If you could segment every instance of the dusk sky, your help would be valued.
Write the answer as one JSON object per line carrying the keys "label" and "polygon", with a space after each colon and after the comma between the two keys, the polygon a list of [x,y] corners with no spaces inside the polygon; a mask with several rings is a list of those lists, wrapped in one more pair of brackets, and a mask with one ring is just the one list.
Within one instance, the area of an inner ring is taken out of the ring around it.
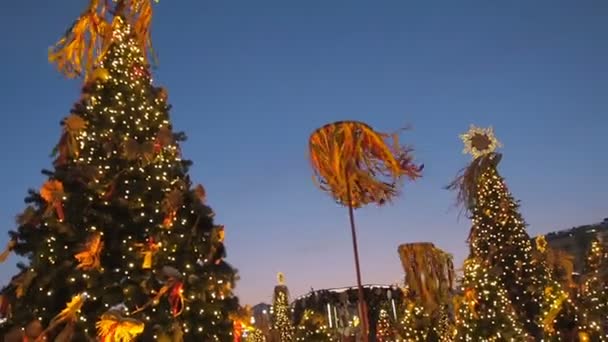
{"label": "dusk sky", "polygon": [[[469,160],[458,137],[469,125],[492,126],[504,146],[500,170],[515,197],[520,200],[531,235],[597,222],[608,216],[608,0],[419,1],[291,0],[255,1],[161,0],[155,8],[152,40],[161,60],[154,81],[168,89],[173,125],[190,136],[184,147],[184,157],[194,160],[191,179],[204,184],[218,223],[226,224],[227,261],[238,269],[241,277],[236,290],[243,303],[270,302],[278,271],[284,272],[293,298],[314,289],[356,285],[347,212],[313,184],[306,149],[310,132],[331,121],[347,119],[363,120],[380,131],[391,131],[410,123],[414,127],[401,138],[414,146],[416,159],[426,165],[423,179],[405,185],[403,196],[391,206],[366,208],[356,212],[364,283],[390,284],[403,280],[397,245],[407,242],[429,241],[454,254],[458,268],[467,253],[466,239],[470,223],[454,206],[455,195],[443,189]],[[66,80],[47,61],[47,48],[59,38],[84,7],[87,1],[67,0],[0,1],[0,67],[3,83],[0,100],[3,122],[0,180],[0,243],[4,244],[29,187],[37,189],[45,181],[39,170],[51,166],[50,152],[60,137],[60,122],[80,95],[81,80]],[[7,283],[19,258],[12,256],[0,268],[0,283]]]}

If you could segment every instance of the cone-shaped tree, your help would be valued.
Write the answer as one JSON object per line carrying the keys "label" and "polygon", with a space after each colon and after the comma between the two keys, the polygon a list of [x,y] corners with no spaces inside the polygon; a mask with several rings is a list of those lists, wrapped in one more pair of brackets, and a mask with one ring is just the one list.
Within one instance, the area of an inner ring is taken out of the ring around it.
{"label": "cone-shaped tree", "polygon": [[[142,53],[127,23],[117,16],[112,23],[112,42],[96,69],[84,85],[82,96],[62,123],[64,132],[56,150],[55,170],[45,172],[49,179],[40,191],[31,191],[26,201],[30,205],[18,219],[19,227],[11,233],[16,253],[28,259],[28,265],[21,265],[22,272],[2,292],[10,300],[13,307],[5,327],[22,327],[33,321],[41,323],[50,339],[61,333],[75,336],[71,340],[84,342],[86,336],[100,336],[114,341],[114,333],[126,331],[144,341],[156,340],[159,334],[170,334],[183,341],[228,341],[232,325],[228,318],[229,311],[236,307],[236,299],[231,292],[236,271],[224,261],[223,227],[214,225],[212,211],[206,204],[203,187],[193,188],[188,176],[189,162],[182,159],[179,144],[186,137],[172,131],[166,90],[154,86]],[[73,298],[67,314],[57,316]]]}
{"label": "cone-shaped tree", "polygon": [[272,310],[273,326],[272,324],[273,335],[278,342],[292,342],[294,339],[294,328],[291,317],[292,317],[289,302],[289,292],[287,287],[284,283],[284,277],[282,273],[278,273],[278,280],[279,284],[275,286]]}
{"label": "cone-shaped tree", "polygon": [[474,159],[459,178],[449,187],[459,189],[459,199],[471,215],[472,223],[469,239],[471,257],[487,262],[487,268],[496,271],[497,281],[505,291],[517,316],[527,334],[538,340],[556,337],[559,341],[559,329],[555,329],[554,322],[563,307],[567,295],[545,266],[534,259],[532,243],[526,229],[526,224],[519,210],[519,206],[509,191],[505,182],[497,168],[502,156],[494,151],[499,144],[494,136],[491,128],[483,129],[472,126],[470,131],[460,137],[465,141],[465,150],[471,153]]}
{"label": "cone-shaped tree", "polygon": [[578,303],[581,310],[580,317],[580,329],[588,334],[591,341],[608,341],[608,259],[604,248],[599,240],[595,239],[592,242],[587,255],[585,271]]}
{"label": "cone-shaped tree", "polygon": [[390,342],[396,340],[396,334],[394,326],[388,313],[386,309],[381,309],[378,319],[376,331],[376,340],[379,342]]}

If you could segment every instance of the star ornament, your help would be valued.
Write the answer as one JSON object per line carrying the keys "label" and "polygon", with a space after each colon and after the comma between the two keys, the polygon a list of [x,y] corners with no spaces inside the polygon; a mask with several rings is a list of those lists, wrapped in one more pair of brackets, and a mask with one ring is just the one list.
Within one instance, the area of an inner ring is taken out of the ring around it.
{"label": "star ornament", "polygon": [[468,131],[460,136],[460,138],[463,142],[465,146],[462,153],[472,155],[473,159],[493,153],[498,148],[503,146],[496,138],[492,127],[482,128],[472,125],[471,125]]}

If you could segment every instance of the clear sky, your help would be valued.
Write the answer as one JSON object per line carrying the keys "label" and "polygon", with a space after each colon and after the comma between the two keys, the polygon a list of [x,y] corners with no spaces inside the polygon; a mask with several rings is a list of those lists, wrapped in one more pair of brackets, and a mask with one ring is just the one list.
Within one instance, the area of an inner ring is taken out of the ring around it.
{"label": "clear sky", "polygon": [[[455,195],[442,189],[468,161],[458,137],[470,124],[493,125],[504,146],[501,168],[530,226],[531,235],[598,221],[608,216],[608,63],[608,2],[604,0],[420,1],[291,0],[227,1],[159,1],[154,21],[153,42],[161,58],[155,80],[168,89],[174,127],[189,134],[184,155],[193,160],[192,179],[206,186],[210,204],[217,213],[217,221],[227,226],[228,261],[238,268],[242,279],[236,289],[244,304],[270,300],[277,272],[283,271],[294,297],[310,290],[355,284],[347,211],[314,187],[306,155],[307,138],[314,129],[333,120],[360,119],[380,130],[392,130],[408,123],[415,127],[402,138],[415,146],[417,159],[426,164],[424,179],[405,187],[404,196],[392,206],[367,208],[357,212],[364,283],[393,283],[403,278],[396,247],[403,242],[429,241],[454,254],[459,264],[465,255],[469,224],[453,207]],[[24,208],[23,199],[28,188],[38,188],[44,180],[38,170],[52,165],[49,155],[60,134],[59,122],[79,96],[80,81],[64,80],[45,59],[47,50],[84,7],[85,0],[24,1],[0,1],[1,76],[0,107],[2,119],[0,185],[0,226],[3,231],[13,228],[13,216]],[[12,256],[0,269],[0,283],[8,282],[18,258]]]}

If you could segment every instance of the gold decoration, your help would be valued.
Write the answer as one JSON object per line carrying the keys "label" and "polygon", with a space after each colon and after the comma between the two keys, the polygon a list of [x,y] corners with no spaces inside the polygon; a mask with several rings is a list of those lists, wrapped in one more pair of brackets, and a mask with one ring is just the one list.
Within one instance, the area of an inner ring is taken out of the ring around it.
{"label": "gold decoration", "polygon": [[588,342],[590,341],[590,337],[588,333],[584,331],[579,331],[578,333],[579,341],[582,342]]}
{"label": "gold decoration", "polygon": [[0,253],[0,263],[4,263],[17,243],[14,239],[11,239],[7,244],[5,250]]}
{"label": "gold decoration", "polygon": [[159,241],[157,244],[153,238],[149,238],[146,243],[136,243],[135,246],[143,251],[141,253],[143,257],[142,269],[151,269],[153,265],[153,258],[160,248],[162,244]]}
{"label": "gold decoration", "polygon": [[544,235],[539,235],[535,240],[537,250],[541,252],[542,253],[546,252],[548,244]]}
{"label": "gold decoration", "polygon": [[91,76],[91,80],[94,81],[98,81],[98,80],[104,83],[109,79],[110,75],[109,71],[107,69],[101,68],[96,68],[93,72]]}
{"label": "gold decoration", "polygon": [[554,298],[549,307],[545,315],[542,320],[542,324],[544,329],[547,333],[551,334],[555,333],[554,325],[554,321],[557,316],[561,310],[563,306],[564,301],[569,297],[564,291],[558,290],[559,293],[555,294],[554,288],[550,287],[545,287],[544,293],[546,298]]}
{"label": "gold decoration", "polygon": [[277,279],[278,285],[285,285],[285,276],[282,272],[278,272],[277,275]]}
{"label": "gold decoration", "polygon": [[79,76],[88,74],[92,69],[97,57],[101,54],[103,47],[109,43],[109,38],[108,34],[110,30],[108,22],[105,19],[105,0],[90,0],[88,7],[72,25],[67,31],[65,35],[49,51],[49,62],[56,64],[59,71],[69,78],[75,78]]}
{"label": "gold decoration", "polygon": [[49,180],[41,186],[40,193],[41,197],[46,201],[48,205],[45,214],[49,214],[54,209],[59,220],[62,221],[64,220],[64,214],[62,200],[65,195],[63,185],[63,183],[57,180]]}
{"label": "gold decoration", "polygon": [[98,336],[102,341],[125,342],[130,342],[136,340],[136,337],[144,331],[144,323],[135,319],[123,317],[120,312],[111,310],[101,316],[99,321],[96,324]]}
{"label": "gold decoration", "polygon": [[[361,122],[353,121],[342,121],[326,125],[314,131],[309,140],[309,155],[314,174],[315,183],[324,191],[328,192],[341,204],[358,208],[370,203],[376,203],[381,205],[389,201],[397,195],[399,182],[405,177],[413,180],[420,177],[422,168],[412,163],[411,149],[399,144],[398,134],[387,134],[374,131],[370,126]],[[350,189],[350,195],[347,190]]]}
{"label": "gold decoration", "polygon": [[70,114],[64,121],[64,127],[67,132],[75,134],[80,132],[86,128],[88,124],[86,120],[84,120],[81,116],[74,114]]}
{"label": "gold decoration", "polygon": [[94,233],[89,239],[86,245],[85,249],[78,253],[73,256],[77,259],[78,263],[77,269],[81,269],[87,271],[98,269],[101,267],[100,258],[100,254],[104,246],[104,244],[99,233]]}
{"label": "gold decoration", "polygon": [[65,308],[57,315],[52,319],[49,325],[35,341],[38,342],[46,341],[46,335],[60,325],[65,323],[69,326],[71,324],[75,323],[86,298],[84,294],[78,294],[71,299],[71,301],[67,303]]}
{"label": "gold decoration", "polygon": [[492,127],[485,128],[481,128],[471,124],[469,131],[459,136],[465,145],[463,153],[472,155],[473,159],[493,153],[498,148],[502,146],[495,136]]}
{"label": "gold decoration", "polygon": [[[69,78],[75,78],[81,76],[89,77],[95,64],[103,57],[113,40],[113,32],[125,24],[132,25],[134,36],[142,50],[148,52],[154,59],[154,54],[151,43],[150,34],[150,27],[152,16],[152,1],[157,2],[159,0],[123,0],[119,1],[89,0],[89,6],[70,27],[64,36],[49,51],[49,62],[56,64],[59,71]],[[107,18],[110,13],[115,13],[111,23]],[[144,53],[144,58],[148,61],[148,53]]]}

